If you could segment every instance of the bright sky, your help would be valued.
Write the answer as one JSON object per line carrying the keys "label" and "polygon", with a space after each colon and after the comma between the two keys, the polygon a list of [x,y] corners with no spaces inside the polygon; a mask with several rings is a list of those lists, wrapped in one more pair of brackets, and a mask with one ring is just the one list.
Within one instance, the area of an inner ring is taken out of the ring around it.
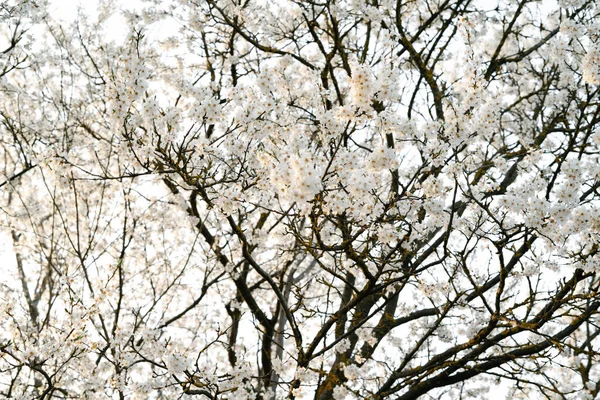
{"label": "bright sky", "polygon": [[[129,32],[125,21],[118,11],[120,9],[124,9],[133,10],[137,8],[141,10],[145,5],[142,1],[136,0],[49,0],[48,10],[50,17],[58,21],[62,21],[67,24],[76,20],[78,15],[78,10],[82,10],[84,15],[96,15],[99,5],[103,5],[109,9],[117,11],[107,21],[111,28],[104,32],[104,39],[108,41],[122,42]],[[149,30],[145,32],[147,39],[163,39],[170,35],[176,34],[179,28],[178,24],[172,21],[164,20],[154,24]]]}
{"label": "bright sky", "polygon": [[66,20],[74,20],[77,15],[77,9],[82,8],[86,11],[93,11],[97,4],[97,0],[88,0],[84,1],[78,0],[50,0],[48,9],[51,15],[56,18],[60,16],[60,18],[64,18]]}

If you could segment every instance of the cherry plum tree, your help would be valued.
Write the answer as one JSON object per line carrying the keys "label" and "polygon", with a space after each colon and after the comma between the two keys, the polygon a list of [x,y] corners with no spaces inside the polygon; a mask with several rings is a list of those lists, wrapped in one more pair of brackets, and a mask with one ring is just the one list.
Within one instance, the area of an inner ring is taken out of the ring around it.
{"label": "cherry plum tree", "polygon": [[0,393],[4,398],[43,399],[363,399],[600,398],[600,281],[596,274],[600,265],[600,8],[595,0],[142,0],[135,2],[100,0],[72,21],[60,18],[52,4],[42,0],[7,0],[0,5],[0,210],[3,244],[0,317]]}

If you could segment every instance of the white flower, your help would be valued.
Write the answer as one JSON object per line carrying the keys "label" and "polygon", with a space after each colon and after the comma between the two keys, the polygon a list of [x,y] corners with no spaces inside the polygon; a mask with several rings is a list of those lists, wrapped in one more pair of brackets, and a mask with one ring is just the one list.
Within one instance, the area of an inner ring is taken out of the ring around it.
{"label": "white flower", "polygon": [[347,338],[340,341],[339,341],[335,347],[336,352],[341,353],[345,352],[346,351],[350,348],[350,342]]}
{"label": "white flower", "polygon": [[355,380],[361,375],[361,371],[359,367],[354,364],[351,364],[344,367],[344,376],[351,381]]}
{"label": "white flower", "polygon": [[180,374],[191,367],[191,362],[188,358],[181,354],[175,352],[167,355],[166,363],[168,370],[170,374]]}
{"label": "white flower", "polygon": [[343,386],[336,386],[333,390],[333,399],[336,400],[344,400],[348,397],[349,391]]}

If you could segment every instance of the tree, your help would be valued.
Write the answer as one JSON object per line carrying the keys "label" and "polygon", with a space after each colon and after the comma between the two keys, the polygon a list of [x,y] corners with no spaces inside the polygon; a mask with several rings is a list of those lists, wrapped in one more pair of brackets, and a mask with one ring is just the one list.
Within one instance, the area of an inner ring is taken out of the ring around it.
{"label": "tree", "polygon": [[600,174],[600,9],[594,0],[529,1],[415,0],[199,0],[122,2],[98,1],[97,9],[63,23],[43,0],[10,0],[0,5],[0,87],[1,155],[0,206],[5,243],[0,292],[0,393],[7,398],[171,399],[189,396],[212,399],[451,399],[486,398],[491,387],[500,387],[509,398],[600,398],[599,308]]}

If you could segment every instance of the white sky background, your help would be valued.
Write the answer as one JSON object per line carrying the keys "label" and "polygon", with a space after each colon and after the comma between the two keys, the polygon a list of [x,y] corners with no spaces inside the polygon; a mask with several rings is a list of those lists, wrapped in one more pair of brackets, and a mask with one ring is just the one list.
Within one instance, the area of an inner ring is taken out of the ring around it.
{"label": "white sky background", "polygon": [[79,0],[50,0],[49,5],[49,12],[51,16],[56,17],[64,18],[66,20],[74,20],[77,15],[77,9],[81,7],[87,11],[92,11],[95,7],[98,1],[94,0],[88,0],[84,2]]}
{"label": "white sky background", "polygon": [[[93,15],[97,13],[98,6],[101,0],[49,0],[48,11],[49,16],[57,21],[61,21],[67,24],[71,23],[77,20],[77,19],[80,10],[84,15],[88,14]],[[108,40],[117,39],[123,36],[127,31],[123,21],[119,21],[115,18],[114,26],[108,31],[111,35],[107,37]],[[116,9],[121,5],[127,4],[130,8],[134,3],[134,1],[128,1],[118,0],[114,2]],[[109,0],[109,4],[113,2]]]}
{"label": "white sky background", "polygon": [[[105,31],[106,35],[104,36],[107,41],[113,40],[119,42],[123,40],[126,36],[128,31],[124,18],[118,14],[118,10],[121,9],[133,10],[137,8],[141,10],[145,5],[142,1],[138,0],[49,0],[48,12],[51,18],[68,24],[77,20],[79,10],[83,11],[83,15],[95,15],[98,11],[98,6],[103,3],[115,11],[114,15],[109,19],[110,29]],[[169,35],[175,34],[178,27],[176,23],[163,20],[153,26],[149,31],[150,35],[150,39],[163,38]]]}

